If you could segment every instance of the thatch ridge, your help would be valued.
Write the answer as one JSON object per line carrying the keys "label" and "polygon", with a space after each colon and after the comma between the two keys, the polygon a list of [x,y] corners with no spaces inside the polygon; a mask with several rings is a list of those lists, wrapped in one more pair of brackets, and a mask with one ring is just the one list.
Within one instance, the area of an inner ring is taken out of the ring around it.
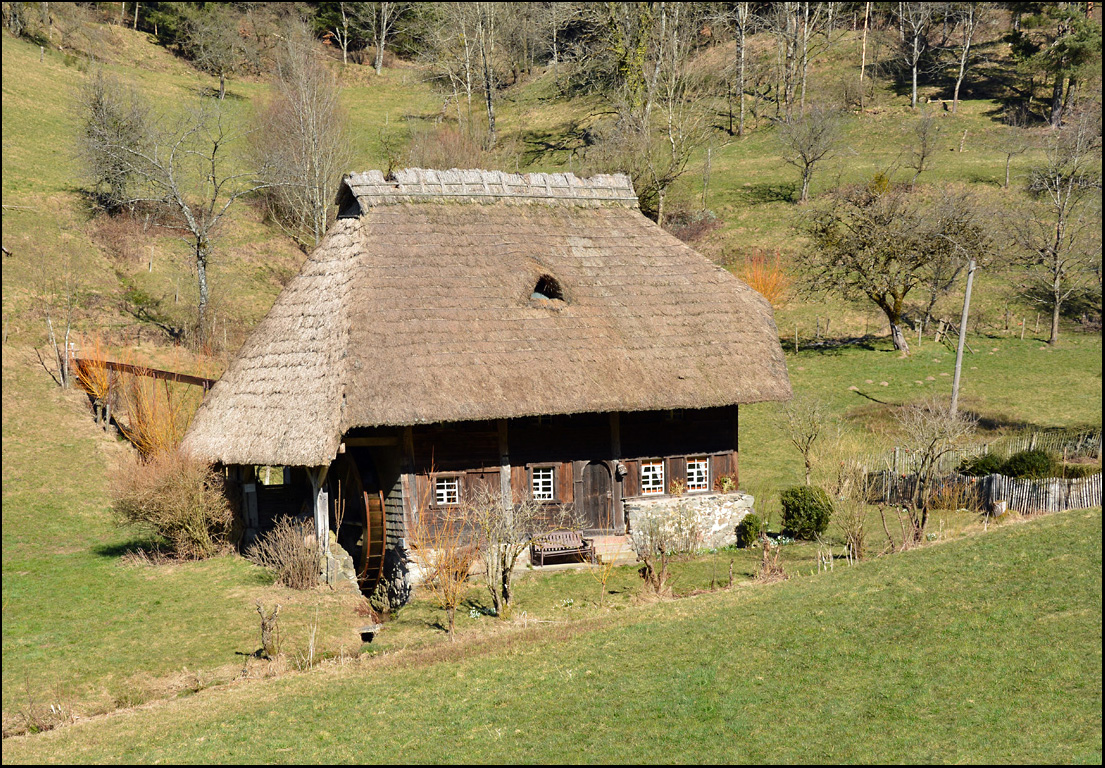
{"label": "thatch ridge", "polygon": [[379,170],[349,174],[342,180],[343,190],[347,187],[359,204],[361,213],[376,205],[387,205],[424,200],[466,202],[505,202],[513,204],[554,203],[589,206],[610,204],[637,207],[638,202],[629,177],[623,174],[597,175],[582,180],[571,173],[540,173],[522,174],[474,169],[456,169],[444,170],[409,168],[395,171],[390,180]]}
{"label": "thatch ridge", "polygon": [[[279,298],[201,408],[187,438],[186,447],[221,463],[324,465],[334,457],[342,435],[352,428],[576,413],[698,408],[790,398],[790,385],[770,304],[752,289],[626,205],[516,204],[503,200],[473,205],[422,197],[369,206],[360,218],[339,220]],[[533,293],[546,275],[563,288],[563,300]]]}

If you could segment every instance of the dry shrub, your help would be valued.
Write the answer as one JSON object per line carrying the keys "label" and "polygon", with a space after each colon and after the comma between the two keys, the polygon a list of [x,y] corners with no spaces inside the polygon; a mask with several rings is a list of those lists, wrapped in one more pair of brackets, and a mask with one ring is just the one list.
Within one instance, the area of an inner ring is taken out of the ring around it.
{"label": "dry shrub", "polygon": [[192,385],[176,383],[150,377],[127,374],[122,377],[122,384],[118,388],[119,399],[126,412],[125,423],[119,423],[124,434],[144,457],[172,451],[179,445],[202,398],[202,390]]}
{"label": "dry shrub", "polygon": [[779,252],[769,255],[762,252],[755,252],[745,258],[739,272],[740,277],[751,287],[763,295],[773,307],[777,308],[785,303],[794,280],[782,264]]}
{"label": "dry shrub", "polygon": [[694,210],[681,208],[665,214],[664,228],[683,242],[692,243],[701,239],[711,232],[721,227],[722,223],[713,211],[700,209]]}
{"label": "dry shrub", "polygon": [[259,537],[246,553],[246,557],[253,562],[272,571],[278,583],[290,588],[302,590],[310,589],[318,584],[322,552],[316,534],[313,521],[283,517],[276,524],[274,528]]}
{"label": "dry shrub", "polygon": [[137,264],[146,263],[149,259],[149,251],[152,241],[147,230],[148,220],[139,220],[135,215],[122,214],[114,216],[100,216],[94,220],[90,233],[94,242],[108,257],[121,264]]}
{"label": "dry shrub", "polygon": [[408,539],[423,573],[422,586],[427,587],[439,605],[447,613],[447,630],[451,640],[455,640],[455,610],[468,589],[468,575],[478,555],[478,549],[465,523],[465,516],[460,507],[435,507],[431,504],[430,483],[426,483],[419,497],[415,513],[408,528]]}
{"label": "dry shrub", "polygon": [[212,556],[228,548],[234,528],[235,516],[225,491],[225,478],[205,463],[175,451],[166,451],[149,457],[130,460],[115,474],[112,485],[113,509],[122,522],[139,526],[164,539],[173,556],[184,559],[201,559]]}
{"label": "dry shrub", "polygon": [[453,126],[443,125],[433,131],[417,132],[412,135],[408,151],[408,166],[414,167],[448,169],[455,168],[464,169],[483,168],[492,165],[490,156],[477,141],[462,131]]}
{"label": "dry shrub", "polygon": [[101,418],[102,413],[107,420],[109,411],[104,413],[109,407],[116,389],[117,377],[103,362],[107,360],[107,347],[101,335],[89,334],[81,337],[79,343],[80,363],[75,365],[74,372],[78,385],[93,399],[97,423]]}
{"label": "dry shrub", "polygon": [[956,478],[949,478],[938,482],[932,493],[931,505],[934,509],[955,510],[965,509],[971,511],[980,511],[978,495],[975,491],[974,486],[968,481]]}
{"label": "dry shrub", "polygon": [[846,498],[836,501],[836,523],[844,536],[849,558],[856,561],[861,560],[866,556],[867,548],[867,535],[868,507],[863,501],[850,498]]}
{"label": "dry shrub", "polygon": [[782,547],[769,539],[766,534],[761,534],[761,543],[763,551],[761,564],[756,577],[757,582],[770,583],[787,579],[787,575],[781,561]]}

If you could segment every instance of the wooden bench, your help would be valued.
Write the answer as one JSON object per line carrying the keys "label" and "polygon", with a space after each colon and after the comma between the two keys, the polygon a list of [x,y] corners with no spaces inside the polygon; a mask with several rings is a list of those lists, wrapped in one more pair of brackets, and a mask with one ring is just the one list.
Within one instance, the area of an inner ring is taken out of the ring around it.
{"label": "wooden bench", "polygon": [[596,554],[592,539],[584,539],[582,531],[556,531],[539,536],[532,543],[530,549],[531,564],[541,566],[545,565],[545,558],[551,556],[578,556],[581,560],[585,558],[590,562],[596,562]]}

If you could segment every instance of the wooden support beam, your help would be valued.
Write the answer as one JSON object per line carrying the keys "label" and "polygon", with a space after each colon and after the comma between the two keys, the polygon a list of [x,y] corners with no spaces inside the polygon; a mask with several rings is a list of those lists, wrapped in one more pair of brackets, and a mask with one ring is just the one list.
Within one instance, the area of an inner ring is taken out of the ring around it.
{"label": "wooden support beam", "polygon": [[613,524],[617,530],[625,530],[624,510],[622,499],[622,479],[618,474],[618,467],[622,454],[620,435],[620,415],[617,411],[609,415],[611,442],[611,460],[610,464],[611,476],[611,499],[613,518]]}
{"label": "wooden support beam", "polygon": [[406,531],[416,513],[417,501],[415,497],[417,486],[414,470],[414,453],[413,428],[408,426],[403,428],[402,437],[402,452],[400,481],[402,492],[402,500],[404,523],[404,528],[401,540],[402,545],[406,547]]}
{"label": "wooden support beam", "polygon": [[329,553],[329,519],[328,494],[325,483],[329,467],[325,466],[307,468],[307,473],[312,486],[312,495],[316,534],[323,552]]}
{"label": "wooden support beam", "polygon": [[500,459],[500,490],[503,507],[513,507],[513,498],[511,484],[511,468],[509,456],[508,433],[508,422],[501,418],[498,422],[498,439]]}
{"label": "wooden support beam", "polygon": [[381,436],[379,437],[348,437],[343,440],[343,444],[348,447],[395,447],[399,445],[399,438],[395,436]]}

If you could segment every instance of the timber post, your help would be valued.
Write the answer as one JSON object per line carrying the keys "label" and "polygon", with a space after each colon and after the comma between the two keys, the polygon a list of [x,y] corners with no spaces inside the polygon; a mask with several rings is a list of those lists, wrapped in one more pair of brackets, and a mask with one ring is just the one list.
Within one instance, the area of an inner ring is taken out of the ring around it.
{"label": "timber post", "polygon": [[498,437],[498,448],[500,460],[500,488],[501,502],[505,510],[513,508],[513,498],[511,484],[511,468],[509,454],[508,431],[508,422],[504,419],[499,419],[497,423]]}
{"label": "timber post", "polygon": [[325,487],[325,482],[329,467],[325,466],[306,468],[312,487],[312,496],[315,525],[315,530],[321,551],[325,554],[329,554],[329,520],[328,493]]}

